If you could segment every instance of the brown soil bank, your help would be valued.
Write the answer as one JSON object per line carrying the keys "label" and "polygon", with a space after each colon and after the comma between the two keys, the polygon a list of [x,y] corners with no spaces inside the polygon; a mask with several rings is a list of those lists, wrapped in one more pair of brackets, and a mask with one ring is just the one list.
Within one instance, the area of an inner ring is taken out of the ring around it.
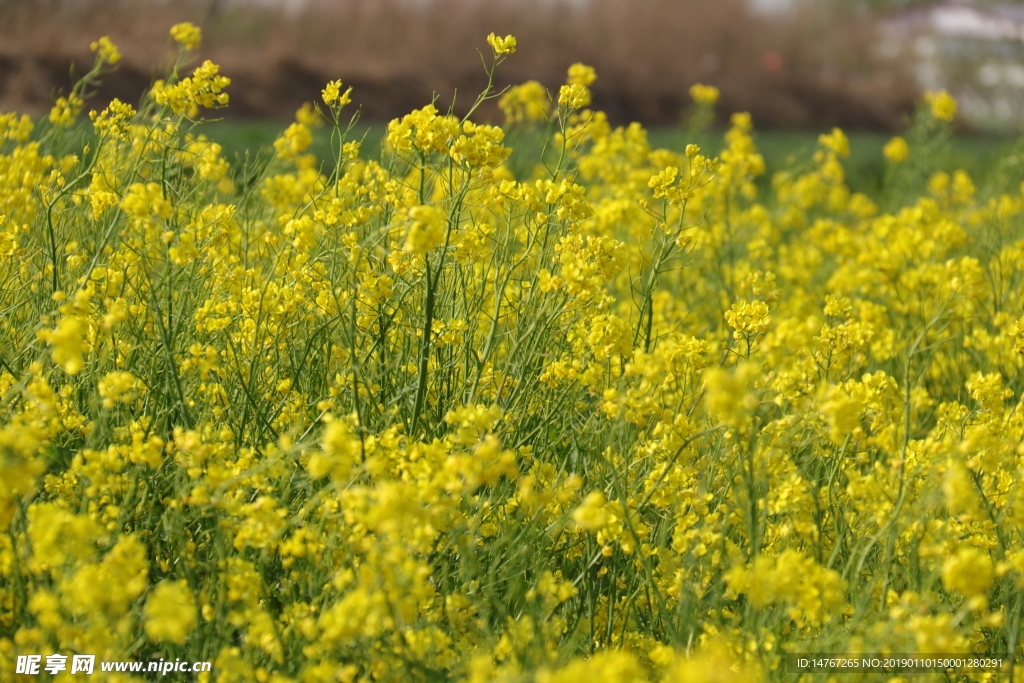
{"label": "brown soil bank", "polygon": [[45,111],[55,93],[70,86],[69,64],[90,62],[89,42],[108,34],[125,55],[119,72],[107,78],[96,99],[136,100],[153,79],[161,76],[170,52],[166,31],[176,21],[193,21],[205,30],[199,57],[213,59],[232,80],[229,116],[287,118],[305,101],[315,98],[326,81],[337,78],[354,87],[354,99],[368,120],[389,119],[430,102],[436,92],[440,105],[467,106],[486,82],[478,55],[489,32],[517,35],[520,50],[499,69],[499,86],[534,79],[557,91],[570,64],[579,61],[596,67],[595,104],[618,123],[636,120],[649,124],[672,124],[689,105],[688,86],[698,82],[717,85],[722,92],[721,112],[750,111],[761,128],[898,129],[916,94],[901,70],[874,57],[871,23],[829,14],[773,19],[751,16],[741,0],[592,0],[588,1],[529,0],[344,0],[277,7],[210,0],[203,2],[161,2],[157,0],[0,0],[0,110]]}

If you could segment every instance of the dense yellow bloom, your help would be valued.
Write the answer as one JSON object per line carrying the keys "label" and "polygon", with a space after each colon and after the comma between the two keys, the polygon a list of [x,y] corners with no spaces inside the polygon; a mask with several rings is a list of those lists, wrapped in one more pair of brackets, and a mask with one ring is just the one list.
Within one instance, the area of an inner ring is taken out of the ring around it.
{"label": "dense yellow bloom", "polygon": [[550,105],[548,92],[540,82],[531,80],[520,85],[509,88],[499,100],[499,105],[508,123],[514,123],[526,121],[542,121],[546,119]]}
{"label": "dense yellow bloom", "polygon": [[97,553],[95,545],[103,536],[103,532],[95,520],[85,515],[77,515],[55,503],[35,503],[28,510],[28,537],[32,547],[31,568],[35,571],[40,572],[58,568],[65,562],[71,559],[80,561],[90,559]]}
{"label": "dense yellow bloom", "polygon": [[444,214],[436,207],[427,205],[412,207],[409,213],[411,224],[407,233],[403,248],[406,252],[421,255],[441,245],[444,240],[447,220]]}
{"label": "dense yellow bloom", "polygon": [[89,115],[96,130],[102,135],[109,135],[116,139],[124,141],[128,139],[131,121],[136,112],[132,106],[115,98],[101,113],[90,111]]}
{"label": "dense yellow bloom", "polygon": [[7,113],[5,114],[0,114],[0,142],[7,140],[13,140],[19,142],[24,142],[28,140],[34,128],[32,118],[26,114],[19,117],[13,113]]}
{"label": "dense yellow bloom", "polygon": [[589,89],[580,84],[562,85],[559,92],[558,104],[572,109],[579,109],[588,106],[591,101],[591,95]]}
{"label": "dense yellow bloom", "polygon": [[310,455],[306,467],[312,477],[316,479],[329,475],[336,481],[345,482],[350,476],[361,455],[362,447],[360,440],[352,431],[347,421],[327,414],[323,419],[326,424],[321,440],[321,450]]}
{"label": "dense yellow bloom", "polygon": [[735,566],[727,572],[726,580],[732,591],[749,595],[752,605],[758,608],[777,603],[792,603],[790,615],[797,623],[821,624],[830,620],[837,606],[842,605],[845,583],[837,571],[821,567],[817,562],[796,550],[788,549],[777,557],[758,556],[751,567]]}
{"label": "dense yellow bloom", "polygon": [[705,398],[709,413],[723,424],[733,427],[743,427],[749,420],[750,415],[757,407],[760,401],[753,391],[753,385],[759,374],[756,367],[752,363],[744,362],[731,371],[720,368],[710,368],[704,372],[703,376],[706,393]]}
{"label": "dense yellow bloom", "polygon": [[626,321],[614,315],[598,315],[590,321],[589,330],[586,339],[587,343],[598,362],[605,360],[613,355],[617,355],[629,358],[633,352],[631,337],[631,331]]}
{"label": "dense yellow bloom", "polygon": [[[321,109],[305,104],[262,161],[234,167],[194,113],[227,102],[218,68],[208,62],[181,80],[174,71],[134,108],[116,100],[78,128],[71,96],[37,127],[30,116],[0,116],[0,452],[0,669],[24,653],[88,652],[112,662],[143,652],[152,661],[214,660],[215,679],[269,683],[373,680],[594,681],[784,680],[786,652],[993,652],[1017,636],[1016,612],[1024,579],[1024,411],[1020,399],[1024,354],[1024,194],[921,156],[911,174],[890,166],[878,197],[853,191],[844,166],[852,141],[839,129],[823,134],[815,151],[771,169],[757,147],[750,114],[735,113],[723,138],[658,149],[642,125],[617,126],[590,105],[591,68],[571,67],[553,126],[513,158],[507,131],[427,105],[389,123],[381,154],[367,158],[338,113],[351,96],[338,80],[325,85]],[[500,99],[509,122],[543,119],[551,103],[543,86],[529,81]],[[949,133],[939,114],[917,116],[905,136],[927,151]],[[114,48],[98,40],[96,65],[71,93],[91,93]],[[330,156],[317,158],[311,126],[329,125]],[[695,113],[710,116],[717,90],[694,88]],[[495,37],[495,64],[515,46]],[[498,94],[490,61],[484,103]],[[884,153],[894,163],[906,152],[891,141]],[[187,45],[199,32],[178,30]]]}
{"label": "dense yellow bloom", "polygon": [[494,126],[480,125],[467,121],[462,126],[464,134],[456,139],[450,150],[451,157],[458,162],[464,162],[476,167],[492,167],[500,165],[511,153],[511,149],[503,146],[504,132],[501,128]]}
{"label": "dense yellow bloom", "polygon": [[733,328],[733,339],[740,339],[762,335],[767,331],[771,322],[768,305],[764,301],[757,300],[750,302],[735,302],[731,309],[725,313],[725,319],[729,327]]}
{"label": "dense yellow bloom", "polygon": [[386,143],[392,150],[401,153],[416,149],[426,152],[447,153],[453,137],[458,134],[461,127],[458,119],[453,116],[439,115],[437,108],[432,104],[398,119],[389,122]]}
{"label": "dense yellow bloom", "polygon": [[147,598],[144,610],[146,635],[155,642],[166,641],[184,643],[188,635],[197,623],[197,612],[191,592],[186,582],[182,581],[164,581],[157,585]]}
{"label": "dense yellow bloom", "polygon": [[165,198],[161,186],[156,183],[132,183],[129,188],[121,203],[121,208],[129,214],[139,218],[154,216],[165,218],[170,218],[173,210],[171,203]]}
{"label": "dense yellow bloom", "polygon": [[119,371],[106,374],[99,382],[98,389],[105,408],[112,408],[118,403],[130,403],[137,399],[136,393],[141,387],[141,382],[129,372]]}
{"label": "dense yellow bloom", "polygon": [[219,74],[219,66],[206,59],[191,75],[174,84],[168,84],[159,79],[153,86],[153,97],[158,104],[169,106],[175,114],[184,114],[192,112],[199,107],[214,108],[227,106],[230,96],[222,90],[232,83],[230,79]]}
{"label": "dense yellow bloom", "polygon": [[948,590],[955,591],[969,597],[982,596],[992,584],[994,578],[992,561],[988,553],[978,548],[966,546],[959,548],[956,552],[945,560],[942,569],[942,580],[944,587]]}
{"label": "dense yellow bloom", "polygon": [[309,148],[313,141],[312,134],[308,127],[302,123],[297,122],[290,125],[278,139],[274,141],[274,146],[277,156],[282,159],[289,160],[295,159],[298,155],[304,152]]}

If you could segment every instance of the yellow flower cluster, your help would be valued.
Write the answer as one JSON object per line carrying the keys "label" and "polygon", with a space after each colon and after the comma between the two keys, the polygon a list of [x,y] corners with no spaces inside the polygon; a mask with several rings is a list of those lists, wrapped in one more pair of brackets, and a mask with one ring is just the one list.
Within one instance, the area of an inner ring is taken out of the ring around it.
{"label": "yellow flower cluster", "polygon": [[700,105],[712,105],[716,103],[720,97],[720,93],[719,89],[713,86],[698,83],[690,87],[689,93],[694,102]]}
{"label": "yellow flower cluster", "polygon": [[540,122],[546,120],[550,105],[548,92],[543,85],[533,79],[522,84],[510,88],[499,98],[499,105],[508,123],[531,122]]}
{"label": "yellow flower cluster", "polygon": [[487,41],[496,56],[504,56],[515,52],[517,43],[516,39],[513,35],[508,35],[502,38],[492,33],[487,36]]}
{"label": "yellow flower cluster", "polygon": [[219,74],[219,66],[208,60],[195,69],[191,77],[186,77],[175,83],[169,84],[162,80],[157,81],[153,87],[153,97],[156,103],[167,106],[176,114],[186,114],[194,115],[198,107],[215,108],[227,106],[230,97],[222,90],[230,84],[230,79]]}
{"label": "yellow flower cluster", "polygon": [[940,91],[930,91],[925,94],[925,100],[930,106],[931,112],[934,117],[941,121],[950,122],[955,118],[957,110],[957,101],[944,90]]}
{"label": "yellow flower cluster", "polygon": [[202,39],[202,34],[201,29],[190,22],[175,24],[170,30],[170,35],[173,40],[187,50],[194,50],[199,47]]}
{"label": "yellow flower cluster", "polygon": [[[116,100],[76,127],[82,96],[120,53],[101,38],[94,67],[46,120],[0,114],[0,679],[26,654],[90,653],[104,660],[214,660],[200,683],[362,681],[785,681],[787,652],[1005,653],[1019,637],[1024,574],[1024,195],[933,164],[956,105],[937,95],[924,102],[908,132],[885,147],[887,187],[874,198],[850,190],[843,165],[851,140],[838,128],[819,137],[817,152],[768,176],[748,114],[734,114],[722,142],[654,149],[640,124],[616,127],[591,106],[594,69],[574,64],[554,107],[541,85],[525,83],[500,100],[510,122],[533,121],[545,140],[526,169],[512,171],[504,129],[423,107],[389,123],[380,158],[366,158],[339,118],[352,93],[334,80],[321,93],[326,110],[308,105],[256,161],[230,163],[203,131],[198,108],[227,105],[226,80],[209,61],[185,78],[158,83],[135,108]],[[318,121],[332,128],[332,158],[312,155]],[[186,49],[198,46],[200,30],[186,23],[171,34]],[[489,37],[496,60],[515,51],[515,39]],[[708,114],[719,94],[709,86],[691,93]],[[495,97],[493,65],[478,104]]]}

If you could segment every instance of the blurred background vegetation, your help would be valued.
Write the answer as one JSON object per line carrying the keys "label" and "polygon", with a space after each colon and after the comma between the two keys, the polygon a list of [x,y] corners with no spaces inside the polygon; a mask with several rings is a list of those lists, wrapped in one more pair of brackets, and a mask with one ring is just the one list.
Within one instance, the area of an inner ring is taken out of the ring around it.
{"label": "blurred background vegetation", "polygon": [[[817,134],[838,125],[852,135],[854,152],[848,168],[855,189],[870,189],[881,169],[880,148],[892,133],[902,130],[923,90],[948,88],[961,103],[958,136],[949,150],[950,162],[985,173],[1018,133],[1024,108],[1024,10],[1019,3],[897,0],[0,0],[0,110],[41,114],[91,60],[89,43],[107,34],[125,53],[119,72],[107,78],[89,104],[96,108],[115,96],[133,104],[156,77],[161,77],[170,56],[167,27],[188,20],[204,28],[201,58],[215,60],[232,79],[230,108],[221,113],[228,121],[210,130],[234,154],[269,143],[302,103],[317,97],[325,81],[338,78],[353,86],[370,153],[386,121],[432,101],[463,113],[486,82],[478,53],[488,32],[517,35],[520,50],[499,69],[499,87],[533,79],[556,91],[570,63],[584,62],[597,68],[594,107],[605,111],[614,125],[638,120],[650,128],[654,145],[679,146],[690,107],[689,87],[698,81],[721,89],[717,125],[720,129],[732,111],[751,111],[770,169],[801,148],[813,149]],[[494,105],[475,115],[482,120],[501,120]]]}

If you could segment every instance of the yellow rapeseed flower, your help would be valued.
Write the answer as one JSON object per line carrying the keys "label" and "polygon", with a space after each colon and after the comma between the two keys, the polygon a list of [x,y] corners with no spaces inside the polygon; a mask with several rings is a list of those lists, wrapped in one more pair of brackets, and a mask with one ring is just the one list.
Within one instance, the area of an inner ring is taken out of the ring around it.
{"label": "yellow rapeseed flower", "polygon": [[78,374],[84,367],[83,351],[84,341],[83,337],[86,331],[86,326],[78,317],[71,315],[62,318],[55,329],[42,331],[39,336],[49,343],[52,348],[54,362],[70,375]]}
{"label": "yellow rapeseed flower", "polygon": [[994,572],[992,560],[989,554],[983,550],[972,546],[964,546],[946,559],[942,569],[942,580],[944,587],[948,590],[955,591],[967,597],[975,597],[984,595],[994,581]]}
{"label": "yellow rapeseed flower", "polygon": [[144,608],[146,633],[153,642],[169,641],[181,644],[196,625],[197,619],[197,611],[193,598],[186,581],[182,580],[174,581],[165,580],[156,586],[148,597]]}
{"label": "yellow rapeseed flower", "polygon": [[886,159],[894,163],[900,163],[906,160],[910,154],[910,149],[906,140],[900,136],[896,136],[887,142],[883,149],[883,154]]}
{"label": "yellow rapeseed flower", "polygon": [[174,25],[170,30],[170,35],[174,41],[188,50],[193,50],[199,47],[201,43],[202,37],[201,29],[190,22],[183,22]]}
{"label": "yellow rapeseed flower", "polygon": [[497,36],[493,33],[490,33],[487,38],[487,41],[496,56],[500,56],[510,54],[516,52],[516,39],[513,35],[508,35],[503,38]]}
{"label": "yellow rapeseed flower", "polygon": [[90,44],[90,49],[97,54],[100,60],[110,65],[116,65],[121,59],[121,54],[117,46],[112,43],[108,36],[102,36],[99,40],[95,41]]}
{"label": "yellow rapeseed flower", "polygon": [[936,119],[947,122],[951,122],[955,118],[957,110],[957,102],[946,90],[939,91],[929,91],[924,94],[925,101],[929,104],[932,114]]}
{"label": "yellow rapeseed flower", "polygon": [[579,109],[585,107],[591,103],[591,94],[587,87],[580,84],[568,84],[561,86],[558,101],[559,105],[573,109]]}
{"label": "yellow rapeseed flower", "polygon": [[575,63],[569,67],[567,83],[570,85],[575,85],[590,86],[597,78],[596,72],[594,68],[581,63]]}
{"label": "yellow rapeseed flower", "polygon": [[720,97],[720,93],[719,89],[713,86],[698,83],[690,87],[689,94],[695,103],[705,105],[712,105],[716,103]]}
{"label": "yellow rapeseed flower", "polygon": [[58,98],[50,112],[49,119],[54,125],[61,126],[69,126],[74,123],[84,103],[74,92],[68,96]]}
{"label": "yellow rapeseed flower", "polygon": [[403,248],[407,253],[424,254],[443,243],[446,223],[445,215],[436,207],[424,205],[415,207],[409,211],[409,215],[412,220]]}
{"label": "yellow rapeseed flower", "polygon": [[339,80],[329,81],[322,91],[322,100],[329,106],[336,106],[340,108],[351,102],[350,95],[352,91],[351,86],[343,92],[341,90],[343,83]]}
{"label": "yellow rapeseed flower", "polygon": [[548,93],[544,86],[535,80],[531,80],[520,85],[511,87],[499,100],[499,106],[509,123],[514,123],[526,121],[542,121],[547,118],[549,107],[549,100]]}

